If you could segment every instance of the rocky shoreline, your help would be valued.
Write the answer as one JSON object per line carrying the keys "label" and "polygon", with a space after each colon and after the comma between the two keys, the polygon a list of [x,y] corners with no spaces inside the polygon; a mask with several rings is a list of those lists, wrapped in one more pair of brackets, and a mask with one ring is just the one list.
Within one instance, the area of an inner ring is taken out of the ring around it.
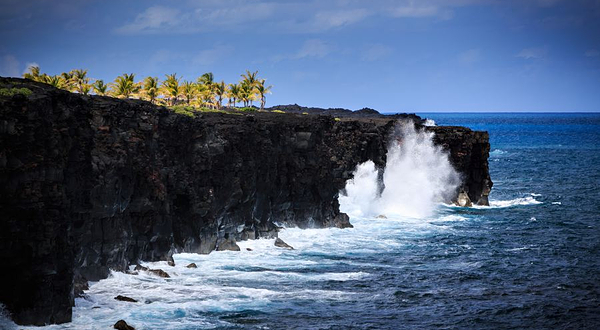
{"label": "rocky shoreline", "polygon": [[[353,113],[338,109],[332,111],[294,106],[277,107],[287,113],[258,112],[246,113],[204,113],[189,117],[143,101],[74,94],[22,79],[0,78],[1,88],[28,88],[32,95],[0,96],[0,260],[4,269],[0,274],[0,300],[12,314],[15,323],[40,325],[70,321],[74,295],[81,291],[87,281],[105,278],[111,269],[123,271],[140,261],[168,260],[177,252],[209,253],[214,250],[236,250],[238,240],[277,237],[278,226],[296,226],[301,228],[350,227],[348,216],[340,212],[337,197],[357,164],[371,159],[379,166],[385,166],[388,138],[398,120],[412,120],[419,127],[423,121],[415,115],[386,116],[369,109]],[[435,141],[449,152],[452,164],[462,175],[463,183],[454,200],[467,205],[472,202],[485,205],[492,184],[488,171],[489,140],[487,132],[478,132],[462,127],[426,127],[435,132]]]}

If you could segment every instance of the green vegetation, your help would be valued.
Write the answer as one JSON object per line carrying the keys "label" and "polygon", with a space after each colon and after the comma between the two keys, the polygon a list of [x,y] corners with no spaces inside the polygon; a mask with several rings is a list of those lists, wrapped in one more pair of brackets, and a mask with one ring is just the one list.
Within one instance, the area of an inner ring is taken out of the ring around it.
{"label": "green vegetation", "polygon": [[277,113],[286,113],[284,111],[280,110],[279,110],[275,109],[277,110],[273,110],[270,112]]}
{"label": "green vegetation", "polygon": [[9,97],[11,97],[15,95],[21,95],[28,96],[32,94],[31,90],[27,88],[0,88],[0,96]]}
{"label": "green vegetation", "polygon": [[[165,79],[161,81],[155,77],[147,77],[141,81],[135,82],[135,73],[119,75],[113,82],[106,84],[103,80],[88,78],[88,70],[78,69],[52,76],[41,72],[39,67],[32,65],[22,77],[51,85],[58,88],[86,95],[92,93],[98,95],[106,95],[121,98],[130,98],[147,100],[154,104],[169,106],[175,112],[191,115],[198,111],[219,111],[223,109],[225,99],[229,108],[236,109],[241,112],[252,112],[257,110],[253,105],[253,101],[259,101],[261,110],[265,108],[267,94],[271,93],[272,86],[265,86],[265,79],[258,78],[258,71],[253,72],[246,70],[238,83],[228,84],[224,81],[216,82],[212,72],[205,73],[193,81],[184,80],[175,73],[165,75]],[[236,108],[239,102],[243,102],[243,107]]]}
{"label": "green vegetation", "polygon": [[340,118],[336,117],[334,119],[336,122],[342,120]]}

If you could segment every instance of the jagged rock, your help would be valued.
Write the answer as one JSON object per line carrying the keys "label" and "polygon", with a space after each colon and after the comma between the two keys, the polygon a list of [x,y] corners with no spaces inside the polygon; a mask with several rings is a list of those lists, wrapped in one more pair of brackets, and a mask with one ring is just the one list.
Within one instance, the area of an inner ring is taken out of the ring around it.
{"label": "jagged rock", "polygon": [[194,263],[191,263],[185,267],[189,268],[197,268],[197,265]]}
{"label": "jagged rock", "polygon": [[146,267],[138,264],[138,265],[135,266],[134,270],[137,271],[147,271],[150,269]]}
{"label": "jagged rock", "polygon": [[[339,109],[319,110],[290,106],[290,112],[299,111],[317,115],[285,114],[255,112],[250,114],[204,113],[192,118],[140,100],[122,100],[108,97],[80,95],[23,79],[0,78],[1,88],[29,88],[33,93],[28,97],[0,97],[0,211],[0,259],[10,272],[0,272],[0,299],[17,324],[40,325],[71,321],[74,284],[106,278],[112,270],[125,271],[130,264],[140,261],[168,261],[173,252],[209,253],[228,244],[220,241],[227,236],[230,243],[243,239],[275,238],[278,232],[274,219],[282,224],[302,228],[351,227],[348,216],[339,211],[338,195],[358,164],[371,159],[379,167],[385,166],[388,140],[397,121],[410,119],[419,124],[423,121],[415,115],[383,116],[369,109],[355,113]],[[448,152],[452,163],[464,180],[462,187],[471,201],[486,202],[492,184],[488,172],[489,138],[487,132],[477,132],[466,128],[437,126],[424,128],[435,133],[434,141]],[[345,117],[340,122],[333,117]]]}
{"label": "jagged rock", "polygon": [[250,248],[246,248],[247,251],[252,251],[254,250]]}
{"label": "jagged rock", "polygon": [[229,237],[224,239],[219,242],[217,249],[217,251],[240,251],[240,247],[238,246],[234,238]]}
{"label": "jagged rock", "polygon": [[125,296],[119,295],[114,298],[116,300],[127,302],[131,302],[135,303],[138,302],[138,301],[132,298]]}
{"label": "jagged rock", "polygon": [[123,320],[120,320],[116,322],[114,326],[114,329],[121,330],[135,330],[135,328],[129,325]]}
{"label": "jagged rock", "polygon": [[293,250],[294,249],[293,247],[289,245],[281,239],[279,238],[278,237],[275,241],[274,245],[277,247],[279,247]]}
{"label": "jagged rock", "polygon": [[169,266],[174,267],[175,266],[175,262],[173,260],[169,260],[168,263]]}
{"label": "jagged rock", "polygon": [[160,269],[148,269],[148,272],[163,278],[170,278],[170,275],[166,272]]}
{"label": "jagged rock", "polygon": [[461,191],[458,195],[458,196],[456,200],[456,205],[463,207],[468,207],[472,206],[472,203],[468,195],[468,194],[463,191]]}

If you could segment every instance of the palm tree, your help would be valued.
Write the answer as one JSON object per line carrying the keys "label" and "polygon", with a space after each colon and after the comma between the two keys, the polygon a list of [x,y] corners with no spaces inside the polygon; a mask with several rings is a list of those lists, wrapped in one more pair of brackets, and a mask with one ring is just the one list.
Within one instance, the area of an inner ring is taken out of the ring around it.
{"label": "palm tree", "polygon": [[226,85],[224,81],[219,82],[221,83],[215,83],[214,86],[214,92],[216,96],[216,104],[218,109],[221,109],[223,97],[225,96],[227,89]]}
{"label": "palm tree", "polygon": [[57,75],[51,76],[44,74],[40,76],[42,80],[39,80],[54,87],[58,88],[63,89],[66,87],[66,83],[62,77]]}
{"label": "palm tree", "polygon": [[196,84],[197,90],[200,98],[201,106],[212,108],[214,104],[213,99],[214,101],[214,95],[212,91],[212,84],[210,87],[204,84]]}
{"label": "palm tree", "polygon": [[233,107],[236,107],[236,104],[239,97],[240,87],[238,84],[231,84],[229,85],[228,94],[227,92],[229,99],[229,105],[233,104]]}
{"label": "palm tree", "polygon": [[192,82],[188,81],[184,81],[181,87],[182,87],[182,93],[183,95],[186,99],[187,104],[190,105],[191,100],[195,97],[197,90],[196,84]]}
{"label": "palm tree", "polygon": [[254,87],[249,84],[245,81],[241,83],[239,96],[242,101],[243,101],[244,107],[245,107],[249,106],[251,101],[252,101],[254,92]]}
{"label": "palm tree", "polygon": [[65,83],[65,89],[69,90],[70,91],[75,91],[73,90],[74,80],[74,76],[73,71],[69,72],[65,72],[61,73],[61,77],[62,77]]}
{"label": "palm tree", "polygon": [[100,80],[96,80],[92,86],[94,91],[97,95],[102,95],[102,96],[106,95],[107,90],[108,86],[103,82],[105,81],[98,79]]}
{"label": "palm tree", "polygon": [[39,66],[32,65],[28,67],[28,72],[27,72],[23,74],[23,78],[29,79],[34,81],[43,82],[42,80],[43,80],[42,76],[40,74],[40,70]]}
{"label": "palm tree", "polygon": [[175,105],[176,101],[180,94],[180,91],[179,78],[176,77],[176,73],[172,74],[168,74],[166,75],[166,79],[162,84],[165,91],[165,94],[169,97],[171,101],[171,105]]}
{"label": "palm tree", "polygon": [[[89,79],[87,76],[87,70],[80,69],[76,69],[71,71],[72,80],[74,89],[79,93],[84,94],[84,86],[89,84]],[[89,88],[87,88],[87,89],[89,93]]]}
{"label": "palm tree", "polygon": [[258,72],[259,71],[251,72],[248,70],[246,70],[246,74],[242,74],[241,77],[243,78],[243,82],[247,83],[248,84],[252,87],[256,86],[256,85],[258,82],[257,76]]}
{"label": "palm tree", "polygon": [[202,76],[198,78],[198,83],[201,84],[208,86],[210,86],[213,84],[214,80],[214,76],[212,72],[207,72],[209,73],[204,73]]}
{"label": "palm tree", "polygon": [[154,104],[155,100],[159,93],[159,83],[158,78],[149,76],[144,81],[143,88],[144,94],[148,97],[150,102]]}
{"label": "palm tree", "polygon": [[111,89],[114,96],[128,98],[133,94],[139,91],[140,86],[133,81],[135,76],[133,73],[129,74],[125,74],[118,76],[115,80],[111,85]]}
{"label": "palm tree", "polygon": [[261,110],[265,108],[264,107],[266,102],[266,94],[270,93],[272,86],[265,86],[265,79],[260,79],[255,89],[260,97],[261,103]]}

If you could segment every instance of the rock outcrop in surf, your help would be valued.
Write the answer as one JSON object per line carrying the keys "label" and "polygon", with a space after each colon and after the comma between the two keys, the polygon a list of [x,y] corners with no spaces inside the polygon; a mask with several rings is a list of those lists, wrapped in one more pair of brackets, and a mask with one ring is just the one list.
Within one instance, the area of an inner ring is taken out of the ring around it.
{"label": "rock outcrop in surf", "polygon": [[[75,288],[83,288],[86,281],[104,279],[111,269],[122,271],[140,261],[170,260],[172,254],[178,252],[208,253],[218,249],[236,250],[238,240],[276,237],[278,226],[349,228],[349,217],[339,211],[338,194],[352,174],[357,164],[370,160],[384,166],[389,135],[397,120],[413,120],[420,126],[423,120],[413,115],[384,116],[367,109],[358,116],[338,111],[335,118],[322,111],[311,115],[271,113],[203,113],[193,118],[138,100],[121,100],[107,97],[78,95],[26,80],[0,78],[0,88],[30,88],[32,95],[0,96],[0,262],[4,269],[0,274],[0,298],[17,324],[40,324],[70,322]],[[452,164],[464,178],[460,190],[474,203],[485,204],[492,184],[488,172],[488,134],[460,127],[427,127],[436,133],[435,142],[448,150]]]}

